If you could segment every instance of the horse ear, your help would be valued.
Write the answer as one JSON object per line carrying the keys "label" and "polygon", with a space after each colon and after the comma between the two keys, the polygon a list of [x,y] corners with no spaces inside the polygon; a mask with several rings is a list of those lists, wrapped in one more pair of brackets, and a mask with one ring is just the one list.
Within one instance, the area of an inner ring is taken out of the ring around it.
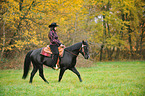
{"label": "horse ear", "polygon": [[84,40],[83,39],[82,44],[85,44]]}

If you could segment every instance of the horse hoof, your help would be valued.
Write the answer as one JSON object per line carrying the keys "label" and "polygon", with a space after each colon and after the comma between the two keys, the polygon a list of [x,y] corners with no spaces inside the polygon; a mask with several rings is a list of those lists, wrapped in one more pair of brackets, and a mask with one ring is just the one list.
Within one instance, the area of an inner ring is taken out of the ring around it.
{"label": "horse hoof", "polygon": [[50,84],[48,83],[50,82],[46,81],[47,84]]}

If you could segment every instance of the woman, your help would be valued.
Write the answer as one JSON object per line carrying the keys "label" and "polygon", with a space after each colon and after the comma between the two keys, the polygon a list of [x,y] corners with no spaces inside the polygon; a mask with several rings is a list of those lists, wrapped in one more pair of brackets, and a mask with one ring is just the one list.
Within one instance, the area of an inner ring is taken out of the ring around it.
{"label": "woman", "polygon": [[[55,69],[59,69],[58,68],[56,65],[59,55],[58,47],[61,46],[65,46],[63,45],[62,44],[59,40],[58,37],[56,30],[57,25],[58,26],[56,23],[51,23],[51,25],[49,25],[50,31],[48,35],[48,37],[50,40],[50,47],[53,54],[52,57],[53,61],[52,59],[52,65],[54,66],[51,66]],[[55,66],[56,66],[56,67],[55,68]]]}

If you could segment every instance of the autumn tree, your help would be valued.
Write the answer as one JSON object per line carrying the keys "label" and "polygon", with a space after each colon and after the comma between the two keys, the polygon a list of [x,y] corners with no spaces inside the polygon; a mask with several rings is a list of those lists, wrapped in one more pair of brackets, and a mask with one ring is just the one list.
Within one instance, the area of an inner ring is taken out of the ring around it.
{"label": "autumn tree", "polygon": [[[139,40],[140,36],[143,36],[139,30],[139,24],[140,26],[139,20],[143,15],[143,9],[144,3],[140,0],[115,0],[117,1],[111,0],[97,0],[93,1],[91,0],[86,4],[87,8],[86,8],[89,14],[88,18],[90,23],[90,30],[92,30],[88,33],[92,35],[90,35],[90,41],[97,47],[99,44],[100,52],[100,61],[101,61],[103,57],[111,60],[112,58],[113,53],[115,52],[116,54],[115,58],[119,58],[119,53],[125,51],[124,55],[127,51],[128,53],[126,54],[131,55],[132,58],[134,53],[132,53],[136,50],[135,48],[136,44],[139,48],[138,44],[139,45],[136,40]],[[104,56],[102,56],[103,54],[104,52]],[[127,57],[123,57],[121,58],[125,58]]]}
{"label": "autumn tree", "polygon": [[82,1],[80,0],[78,1],[80,2],[73,0],[75,1],[62,0],[64,1],[58,0],[31,0],[3,0],[1,5],[2,11],[3,14],[1,14],[2,20],[3,30],[1,30],[3,38],[0,39],[5,43],[0,42],[1,43],[2,55],[4,51],[5,50],[17,50],[22,51],[20,50],[30,49],[34,47],[40,47],[45,46],[49,44],[48,35],[47,37],[49,30],[48,25],[52,23],[53,22],[57,22],[60,26],[59,30],[57,30],[61,32],[57,34],[59,34],[62,42],[66,43],[67,45],[71,44],[75,42],[75,38],[77,35],[75,34],[77,30],[76,31],[78,25],[77,24],[79,16],[76,15],[79,14],[79,9],[80,11]]}
{"label": "autumn tree", "polygon": [[1,8],[0,13],[0,23],[1,27],[0,32],[0,39],[1,37],[0,44],[1,56],[2,58],[4,53],[12,52],[14,51],[19,53],[24,50],[31,50],[31,49],[43,47],[49,44],[48,35],[49,30],[48,25],[55,22],[61,26],[57,29],[59,37],[62,43],[64,43],[67,47],[75,43],[83,40],[87,40],[90,45],[90,54],[99,54],[99,59],[97,59],[98,55],[95,59],[100,60],[105,60],[120,59],[125,58],[125,59],[138,57],[139,58],[143,58],[144,46],[145,42],[144,37],[144,28],[145,24],[144,15],[144,9],[145,3],[141,0],[83,0],[2,0],[0,7]]}

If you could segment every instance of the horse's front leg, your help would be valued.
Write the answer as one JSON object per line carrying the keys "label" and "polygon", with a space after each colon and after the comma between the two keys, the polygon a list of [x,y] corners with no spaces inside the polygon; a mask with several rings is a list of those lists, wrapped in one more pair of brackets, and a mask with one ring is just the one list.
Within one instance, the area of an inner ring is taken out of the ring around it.
{"label": "horse's front leg", "polygon": [[58,82],[60,82],[64,73],[66,69],[67,68],[61,68],[60,71],[59,75],[59,79]]}
{"label": "horse's front leg", "polygon": [[69,69],[71,70],[71,71],[75,73],[78,77],[81,83],[82,81],[80,74],[75,67],[73,67]]}

